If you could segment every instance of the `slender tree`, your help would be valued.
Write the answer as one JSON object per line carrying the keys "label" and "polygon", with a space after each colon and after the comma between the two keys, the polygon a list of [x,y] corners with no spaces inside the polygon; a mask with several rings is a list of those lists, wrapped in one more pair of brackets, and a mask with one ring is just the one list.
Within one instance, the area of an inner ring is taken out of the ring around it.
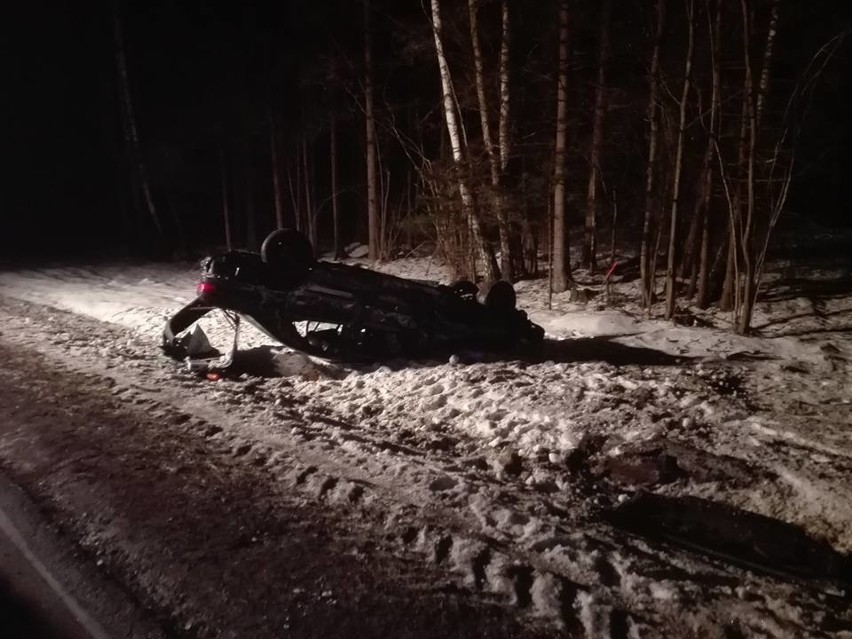
{"label": "slender tree", "polygon": [[500,150],[496,148],[491,134],[490,113],[486,96],[484,66],[478,31],[478,0],[468,0],[470,31],[474,62],[475,81],[483,143],[488,159],[492,192],[492,199],[498,221],[498,227],[501,255],[500,268],[503,279],[511,281],[513,277],[512,270],[512,258],[509,237],[509,227],[504,206],[505,202],[502,191]]}
{"label": "slender tree", "polygon": [[229,204],[228,181],[228,176],[224,150],[220,145],[219,154],[221,181],[221,191],[224,235],[227,251],[231,251],[233,247],[231,225],[231,213]]}
{"label": "slender tree", "polygon": [[501,0],[501,43],[499,61],[500,93],[500,103],[498,129],[501,173],[505,176],[508,169],[511,148],[510,125],[511,100],[510,65],[511,41],[511,28],[509,4],[509,0]]}
{"label": "slender tree", "polygon": [[305,202],[305,225],[308,236],[314,246],[317,246],[317,241],[316,214],[314,206],[314,191],[313,168],[309,152],[309,145],[307,137],[303,137],[302,144],[302,160],[304,184]]}
{"label": "slender tree", "polygon": [[284,228],[283,202],[283,198],[280,175],[280,169],[278,153],[278,148],[277,131],[274,112],[270,109],[269,118],[269,132],[270,142],[271,164],[273,188],[273,199],[276,224],[278,229]]}
{"label": "slender tree", "polygon": [[297,230],[302,231],[302,200],[301,189],[302,185],[300,164],[297,159],[295,163],[295,177],[292,162],[287,162],[287,169],[288,187],[293,214],[294,225]]}
{"label": "slender tree", "polygon": [[714,143],[718,136],[720,129],[721,105],[721,76],[720,47],[722,8],[722,0],[715,0],[715,16],[711,19],[710,0],[706,0],[706,11],[708,19],[708,29],[711,52],[711,106],[708,138],[702,165],[703,169],[702,190],[698,214],[700,218],[701,233],[699,265],[697,271],[697,297],[696,302],[699,308],[707,308],[710,302],[710,221],[714,171],[712,163]]}
{"label": "slender tree", "polygon": [[334,109],[332,108],[329,113],[329,142],[330,146],[329,153],[330,168],[331,198],[333,225],[333,250],[336,258],[341,258],[343,255],[343,249],[341,241],[339,208],[338,185],[338,163],[337,122]]}
{"label": "slender tree", "polygon": [[572,282],[572,278],[569,268],[569,253],[566,218],[566,176],[568,73],[569,5],[568,0],[559,0],[558,9],[558,21],[559,27],[557,75],[557,104],[553,180],[553,205],[551,253],[552,290],[557,293],[566,291]]}
{"label": "slender tree", "polygon": [[747,0],[741,0],[744,28],[743,55],[746,68],[744,89],[746,94],[748,117],[747,165],[746,169],[747,181],[746,191],[745,216],[738,239],[744,266],[743,282],[737,284],[743,288],[737,296],[738,302],[737,333],[748,334],[756,296],[757,284],[757,261],[758,257],[754,242],[757,208],[756,193],[757,183],[756,155],[758,151],[758,136],[762,114],[768,88],[779,14],[780,0],[773,0],[766,43],[764,47],[761,74],[756,88],[751,70],[750,30],[750,15]]}
{"label": "slender tree", "polygon": [[607,106],[606,101],[606,68],[609,55],[609,36],[611,9],[611,0],[602,0],[598,42],[598,67],[595,94],[591,147],[589,155],[590,169],[587,191],[584,239],[582,257],[583,264],[590,270],[596,268],[597,236],[598,187],[601,177],[601,162],[603,139],[604,120]]}
{"label": "slender tree", "polygon": [[439,0],[431,0],[431,19],[442,88],[442,105],[454,163],[458,188],[467,225],[474,245],[485,270],[485,278],[487,283],[493,282],[499,279],[499,272],[493,252],[486,240],[469,181],[467,162],[460,125],[457,114],[458,105],[455,99],[450,70],[444,51],[442,23]]}
{"label": "slender tree", "polygon": [[504,271],[503,275],[505,279],[513,281],[524,274],[526,270],[523,255],[515,255],[511,250],[515,233],[508,214],[508,207],[506,183],[509,166],[509,160],[512,152],[511,123],[511,83],[510,72],[512,29],[510,13],[509,0],[501,0],[501,41],[498,68],[500,82],[499,98],[498,137],[499,142],[501,198],[499,205],[506,225],[506,233],[510,250],[508,260],[508,271]]}
{"label": "slender tree", "polygon": [[254,175],[252,168],[251,148],[249,142],[244,141],[242,151],[243,155],[242,160],[242,187],[243,185],[242,197],[245,228],[245,236],[244,247],[250,250],[257,250],[259,247],[257,227],[255,194]]}
{"label": "slender tree", "polygon": [[652,217],[654,216],[655,180],[657,157],[659,121],[658,93],[660,80],[660,53],[665,24],[666,9],[665,0],[656,0],[656,15],[654,45],[649,73],[649,92],[647,114],[649,133],[646,169],[645,199],[640,254],[640,275],[642,286],[642,304],[649,309],[653,303],[655,274],[652,267]]}
{"label": "slender tree", "polygon": [[122,106],[123,125],[125,136],[126,149],[131,161],[131,168],[135,174],[134,181],[141,190],[149,217],[160,239],[164,239],[164,231],[152,193],[146,165],[141,152],[138,129],[133,108],[122,26],[118,10],[118,3],[113,5],[115,56]]}
{"label": "slender tree", "polygon": [[689,97],[694,47],[694,34],[695,30],[694,13],[694,0],[686,0],[685,4],[688,23],[688,40],[681,97],[679,104],[679,112],[677,146],[673,178],[671,212],[670,217],[666,280],[666,319],[673,319],[676,307],[676,290],[677,284],[675,274],[678,232],[678,221],[681,192],[681,180],[685,140],[687,112],[687,103]]}
{"label": "slender tree", "polygon": [[366,161],[367,195],[368,247],[368,254],[371,261],[376,262],[380,260],[380,231],[379,208],[376,129],[374,99],[374,71],[372,33],[372,19],[371,0],[364,0],[364,47],[365,81],[364,85],[365,97]]}

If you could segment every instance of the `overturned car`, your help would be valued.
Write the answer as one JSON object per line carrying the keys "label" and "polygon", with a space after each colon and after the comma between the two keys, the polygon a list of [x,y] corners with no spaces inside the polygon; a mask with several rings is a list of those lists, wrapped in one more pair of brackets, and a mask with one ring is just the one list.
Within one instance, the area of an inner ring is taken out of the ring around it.
{"label": "overturned car", "polygon": [[176,313],[167,323],[163,335],[163,350],[169,355],[201,368],[215,365],[193,360],[190,328],[208,312],[220,308],[235,327],[232,351],[218,360],[215,367],[228,367],[237,348],[240,320],[245,319],[278,342],[307,354],[346,361],[378,361],[395,357],[416,358],[436,357],[461,350],[506,353],[536,350],[542,342],[545,332],[516,307],[515,291],[508,282],[496,282],[483,295],[472,282],[462,281],[449,286],[395,277],[360,267],[314,259],[312,244],[299,232],[285,228],[268,235],[259,253],[232,251],[205,259],[196,299]]}

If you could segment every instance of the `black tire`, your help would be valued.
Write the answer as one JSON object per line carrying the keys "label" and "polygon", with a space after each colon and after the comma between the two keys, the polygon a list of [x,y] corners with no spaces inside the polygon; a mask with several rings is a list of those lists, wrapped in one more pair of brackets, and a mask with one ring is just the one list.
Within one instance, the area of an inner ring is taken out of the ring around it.
{"label": "black tire", "polygon": [[295,229],[281,229],[271,232],[264,241],[261,248],[261,257],[264,263],[281,273],[288,274],[298,278],[306,272],[315,263],[314,251],[311,243],[305,235]]}
{"label": "black tire", "polygon": [[515,310],[516,306],[517,297],[514,289],[509,282],[501,280],[493,283],[484,289],[480,294],[479,299],[485,306],[492,310],[500,312],[507,312]]}
{"label": "black tire", "polygon": [[452,292],[462,298],[470,298],[472,299],[476,297],[478,293],[478,288],[474,282],[464,279],[452,283],[448,286]]}

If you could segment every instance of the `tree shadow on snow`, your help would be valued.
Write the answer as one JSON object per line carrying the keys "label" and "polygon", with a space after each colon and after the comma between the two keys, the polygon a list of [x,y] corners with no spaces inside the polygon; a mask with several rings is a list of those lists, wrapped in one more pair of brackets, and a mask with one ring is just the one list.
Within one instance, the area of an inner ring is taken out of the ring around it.
{"label": "tree shadow on snow", "polygon": [[614,336],[606,336],[557,340],[545,339],[539,354],[531,359],[535,361],[552,361],[558,363],[593,362],[603,362],[615,365],[661,366],[682,364],[691,361],[691,357],[673,355],[662,351],[646,347],[630,346],[612,341]]}
{"label": "tree shadow on snow", "polygon": [[770,283],[766,286],[766,290],[760,295],[759,300],[763,302],[780,302],[804,297],[816,300],[846,297],[852,294],[852,273],[846,273],[838,277],[819,279],[812,277],[786,277]]}
{"label": "tree shadow on snow", "polygon": [[782,521],[723,504],[692,496],[665,496],[640,491],[634,497],[605,513],[605,517],[618,528],[642,537],[677,546],[740,566],[774,576],[831,582],[842,587],[852,585],[852,557],[839,553],[826,541],[810,537],[802,528]]}

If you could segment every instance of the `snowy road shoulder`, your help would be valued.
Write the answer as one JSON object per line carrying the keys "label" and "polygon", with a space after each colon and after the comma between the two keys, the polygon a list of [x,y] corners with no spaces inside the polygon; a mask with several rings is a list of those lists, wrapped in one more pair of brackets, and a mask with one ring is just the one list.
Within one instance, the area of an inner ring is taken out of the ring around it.
{"label": "snowy road shoulder", "polygon": [[[739,629],[757,628],[770,613],[779,625],[778,636],[801,636],[820,625],[819,614],[851,627],[849,619],[795,587],[619,537],[600,522],[599,510],[642,489],[670,497],[699,497],[796,525],[842,552],[852,551],[850,438],[850,367],[845,344],[836,334],[819,342],[793,338],[736,338],[718,331],[640,322],[621,310],[588,320],[591,311],[576,311],[575,323],[553,316],[552,333],[573,331],[577,341],[560,342],[571,351],[543,362],[426,363],[357,369],[335,366],[331,375],[294,360],[288,377],[207,383],[186,376],[176,365],[160,360],[150,338],[152,319],[168,305],[161,298],[117,313],[117,326],[97,335],[96,324],[62,313],[45,317],[45,306],[22,307],[5,314],[7,337],[111,377],[120,385],[132,383],[181,410],[217,423],[240,459],[272,468],[295,449],[302,462],[275,475],[320,499],[347,500],[385,510],[386,525],[400,543],[456,570],[475,588],[502,595],[564,624],[579,624],[591,636],[597,627],[627,624],[647,636],[691,625],[717,629],[732,609]],[[20,300],[34,295],[24,280],[0,276],[0,290]],[[97,295],[110,296],[97,277],[84,275],[81,281]],[[692,619],[678,601],[703,601],[700,618]],[[124,283],[127,299],[144,300],[144,285]],[[64,298],[42,282],[37,304]],[[567,617],[555,602],[568,596],[573,613]],[[658,355],[694,356],[686,364]],[[762,357],[737,360],[736,353],[759,353]],[[97,311],[71,308],[74,313],[97,315]],[[615,344],[607,360],[604,344]]]}

